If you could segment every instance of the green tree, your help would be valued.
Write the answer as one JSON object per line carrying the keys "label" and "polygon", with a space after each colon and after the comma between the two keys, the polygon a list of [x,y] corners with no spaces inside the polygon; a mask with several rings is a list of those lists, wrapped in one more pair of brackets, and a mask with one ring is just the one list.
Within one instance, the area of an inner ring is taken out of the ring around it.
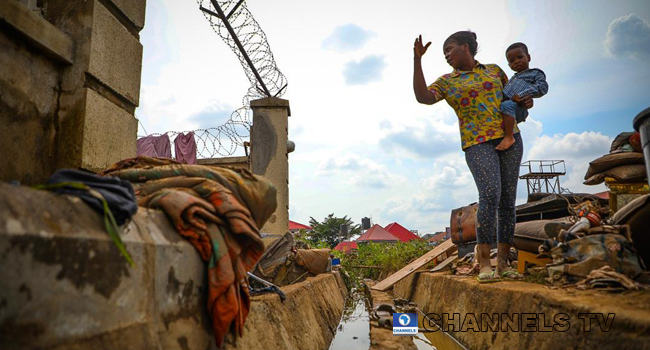
{"label": "green tree", "polygon": [[[349,236],[360,234],[360,225],[355,225],[353,221],[345,215],[343,218],[335,217],[333,213],[329,214],[321,223],[312,217],[310,217],[309,223],[312,228],[312,231],[309,236],[309,240],[316,244],[319,242],[326,242],[330,248],[334,248],[338,243],[344,240]],[[348,229],[348,235],[341,234],[341,225],[347,225]]]}

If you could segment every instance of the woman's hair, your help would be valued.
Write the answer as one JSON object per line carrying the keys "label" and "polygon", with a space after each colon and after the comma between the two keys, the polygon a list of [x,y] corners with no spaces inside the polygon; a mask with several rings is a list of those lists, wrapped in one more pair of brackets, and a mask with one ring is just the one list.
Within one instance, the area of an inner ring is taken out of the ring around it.
{"label": "woman's hair", "polygon": [[443,47],[447,45],[450,42],[454,42],[459,45],[466,44],[469,46],[470,53],[474,56],[476,55],[478,46],[476,33],[469,31],[458,31],[447,38],[444,43]]}

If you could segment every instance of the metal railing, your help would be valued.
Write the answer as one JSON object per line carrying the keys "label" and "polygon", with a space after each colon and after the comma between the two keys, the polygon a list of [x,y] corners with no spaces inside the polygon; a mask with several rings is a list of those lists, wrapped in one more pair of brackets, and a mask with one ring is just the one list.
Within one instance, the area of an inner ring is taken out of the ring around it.
{"label": "metal railing", "polygon": [[521,164],[521,167],[528,168],[528,172],[524,175],[531,174],[541,174],[566,175],[566,166],[564,160],[530,160]]}

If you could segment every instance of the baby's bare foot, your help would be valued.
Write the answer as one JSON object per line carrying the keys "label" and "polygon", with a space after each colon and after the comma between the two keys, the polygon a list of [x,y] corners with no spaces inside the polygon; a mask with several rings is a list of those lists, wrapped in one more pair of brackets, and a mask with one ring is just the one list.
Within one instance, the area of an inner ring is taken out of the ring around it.
{"label": "baby's bare foot", "polygon": [[497,145],[496,150],[506,150],[511,147],[514,143],[515,141],[514,137],[504,137],[504,139]]}

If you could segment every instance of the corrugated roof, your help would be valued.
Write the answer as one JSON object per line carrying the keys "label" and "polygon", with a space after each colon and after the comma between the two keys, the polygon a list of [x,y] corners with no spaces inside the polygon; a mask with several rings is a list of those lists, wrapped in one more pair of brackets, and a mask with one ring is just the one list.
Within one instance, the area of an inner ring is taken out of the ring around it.
{"label": "corrugated roof", "polygon": [[440,232],[431,236],[428,240],[428,242],[436,242],[436,241],[445,239],[445,238],[447,234],[446,232]]}
{"label": "corrugated roof", "polygon": [[603,192],[595,193],[594,195],[602,199],[609,199],[609,191],[605,191]]}
{"label": "corrugated roof", "polygon": [[289,230],[297,230],[301,229],[310,230],[312,229],[312,227],[305,225],[289,220]]}
{"label": "corrugated roof", "polygon": [[402,242],[407,242],[416,239],[420,238],[412,232],[402,226],[396,222],[386,225],[385,230],[387,231],[397,238]]}
{"label": "corrugated roof", "polygon": [[378,241],[398,241],[399,239],[384,229],[379,225],[375,224],[368,230],[357,239],[357,242]]}
{"label": "corrugated roof", "polygon": [[338,243],[334,250],[343,251],[341,252],[347,253],[354,249],[358,249],[358,246],[356,242],[343,241],[343,242]]}

